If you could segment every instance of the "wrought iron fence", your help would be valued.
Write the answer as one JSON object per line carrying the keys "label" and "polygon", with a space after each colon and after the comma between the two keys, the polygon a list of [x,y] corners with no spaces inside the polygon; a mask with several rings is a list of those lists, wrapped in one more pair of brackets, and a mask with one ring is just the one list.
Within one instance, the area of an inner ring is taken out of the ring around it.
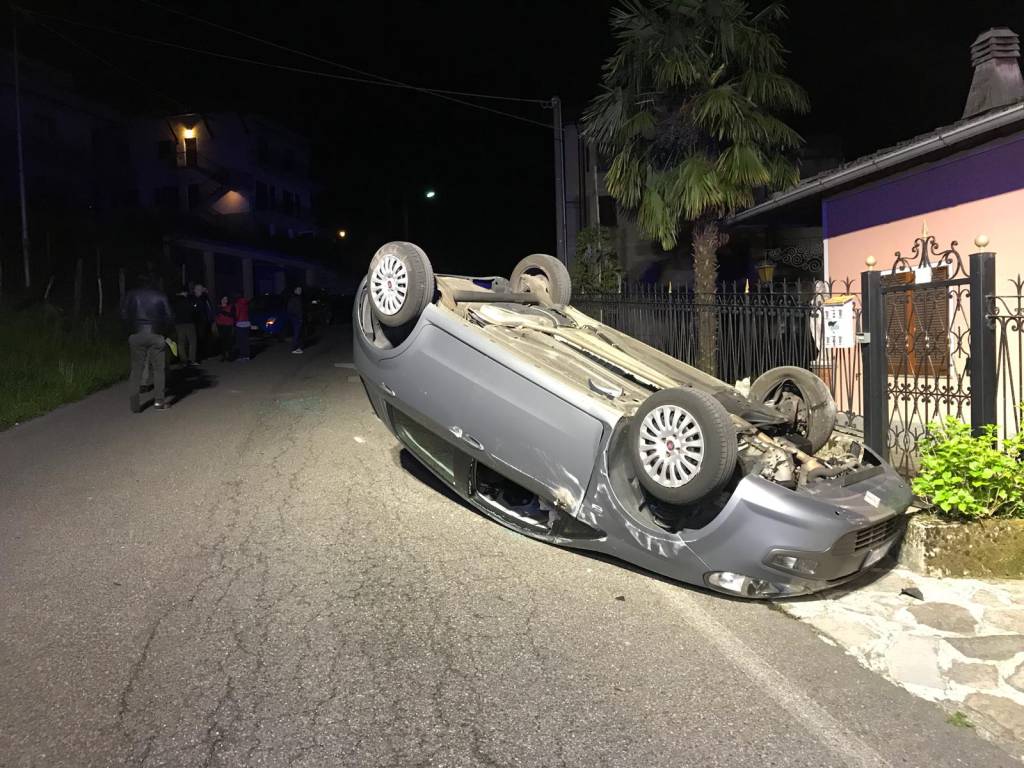
{"label": "wrought iron fence", "polygon": [[912,253],[906,257],[897,252],[889,269],[862,276],[868,301],[866,329],[871,336],[866,374],[866,395],[870,404],[866,442],[882,450],[897,469],[907,477],[915,473],[918,466],[918,446],[932,422],[951,416],[968,422],[972,421],[973,391],[984,378],[972,375],[978,367],[992,362],[978,359],[972,367],[972,324],[982,303],[971,296],[984,296],[980,281],[984,273],[970,269],[975,256],[965,263],[954,240],[947,249],[941,250],[933,236],[924,234],[913,242]]}
{"label": "wrought iron fence", "polygon": [[1005,295],[996,295],[991,298],[988,319],[994,325],[996,336],[996,379],[998,391],[996,416],[1000,429],[1001,437],[1010,437],[1022,429],[1022,417],[1018,406],[1024,398],[1024,278],[1018,275],[1016,279],[1008,280],[1013,289]]}
{"label": "wrought iron fence", "polygon": [[[942,250],[933,236],[925,234],[916,240],[908,257],[896,252],[892,263],[860,275],[865,295],[852,293],[852,280],[750,286],[726,285],[713,298],[653,285],[625,285],[618,293],[581,295],[573,301],[580,310],[691,365],[698,361],[700,313],[713,312],[717,328],[716,376],[731,383],[753,378],[778,365],[798,366],[813,371],[829,386],[839,410],[839,425],[864,433],[866,442],[886,454],[899,471],[908,476],[917,471],[917,447],[930,422],[951,416],[976,425],[996,422],[1004,438],[1024,428],[1024,419],[1017,406],[1024,398],[1024,276],[997,290],[994,283],[995,255],[985,252],[961,257],[955,241]],[[827,324],[826,307],[852,299],[852,329],[837,346]],[[863,348],[851,338],[864,332],[862,339],[873,339]]]}
{"label": "wrought iron fence", "polygon": [[832,391],[840,411],[839,423],[856,429],[862,428],[861,359],[856,347],[827,347],[824,307],[827,300],[840,295],[854,298],[854,323],[859,331],[860,309],[849,280],[828,283],[785,283],[751,286],[727,283],[713,298],[657,284],[623,285],[618,293],[588,294],[575,297],[573,304],[581,311],[693,366],[699,355],[698,321],[702,313],[713,313],[717,326],[716,376],[730,383],[752,380],[769,369],[785,365],[806,368],[818,374]]}

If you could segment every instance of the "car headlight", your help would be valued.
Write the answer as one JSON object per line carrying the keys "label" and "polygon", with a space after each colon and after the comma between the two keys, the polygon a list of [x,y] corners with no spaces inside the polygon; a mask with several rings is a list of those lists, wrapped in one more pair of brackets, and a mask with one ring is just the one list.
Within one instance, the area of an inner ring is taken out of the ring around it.
{"label": "car headlight", "polygon": [[735,572],[711,572],[705,576],[705,580],[709,586],[740,596],[754,598],[784,597],[804,594],[811,591],[810,587],[806,585],[775,582],[764,579],[754,578]]}

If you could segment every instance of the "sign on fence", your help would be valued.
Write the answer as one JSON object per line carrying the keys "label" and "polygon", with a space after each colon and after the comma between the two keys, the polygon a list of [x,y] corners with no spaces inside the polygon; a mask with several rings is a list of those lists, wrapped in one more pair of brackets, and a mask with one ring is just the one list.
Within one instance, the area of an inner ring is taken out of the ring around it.
{"label": "sign on fence", "polygon": [[824,349],[846,349],[854,347],[855,337],[855,313],[854,296],[841,294],[829,298],[824,301],[822,310],[824,317]]}

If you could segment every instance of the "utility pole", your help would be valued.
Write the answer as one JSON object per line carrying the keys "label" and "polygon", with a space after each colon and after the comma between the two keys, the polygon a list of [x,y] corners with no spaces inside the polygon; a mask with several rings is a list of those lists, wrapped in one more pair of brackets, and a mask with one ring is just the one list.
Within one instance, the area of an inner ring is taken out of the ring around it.
{"label": "utility pole", "polygon": [[15,88],[16,128],[19,182],[21,209],[22,248],[25,289],[31,288],[30,256],[30,246],[27,216],[27,204],[25,188],[22,131],[20,78],[17,27],[18,9],[12,9],[13,56]]}
{"label": "utility pole", "polygon": [[556,216],[556,231],[557,257],[563,264],[567,264],[566,243],[567,239],[566,226],[566,195],[564,173],[565,175],[565,154],[561,104],[560,98],[556,96],[551,98],[551,105],[553,113],[554,153],[555,174]]}

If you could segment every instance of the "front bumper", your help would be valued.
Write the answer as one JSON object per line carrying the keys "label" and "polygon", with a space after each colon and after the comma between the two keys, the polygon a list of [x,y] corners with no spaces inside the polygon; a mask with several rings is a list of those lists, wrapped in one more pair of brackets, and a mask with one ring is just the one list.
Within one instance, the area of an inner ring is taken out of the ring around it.
{"label": "front bumper", "polygon": [[[613,471],[606,486],[599,482],[591,503],[582,505],[579,515],[586,523],[605,532],[607,552],[673,579],[703,586],[734,596],[770,598],[807,594],[831,588],[857,577],[889,552],[903,531],[904,514],[913,496],[909,485],[875,455],[879,468],[873,476],[844,486],[842,478],[815,481],[794,491],[754,475],[743,478],[716,516],[704,526],[674,533],[653,526],[639,510],[644,502],[633,485]],[[621,467],[623,462],[613,458],[608,467]],[[608,503],[617,513],[608,514]]]}
{"label": "front bumper", "polygon": [[[702,579],[708,587],[734,595],[741,586],[749,597],[775,597],[810,593],[836,586],[854,578],[883,558],[903,533],[904,514],[913,496],[910,487],[890,466],[880,463],[881,472],[863,481],[843,485],[843,478],[819,481],[795,492],[753,475],[741,481],[721,514],[705,530],[697,531],[688,544],[708,567]],[[746,577],[750,583],[743,585],[737,580],[713,575],[723,573]]]}

